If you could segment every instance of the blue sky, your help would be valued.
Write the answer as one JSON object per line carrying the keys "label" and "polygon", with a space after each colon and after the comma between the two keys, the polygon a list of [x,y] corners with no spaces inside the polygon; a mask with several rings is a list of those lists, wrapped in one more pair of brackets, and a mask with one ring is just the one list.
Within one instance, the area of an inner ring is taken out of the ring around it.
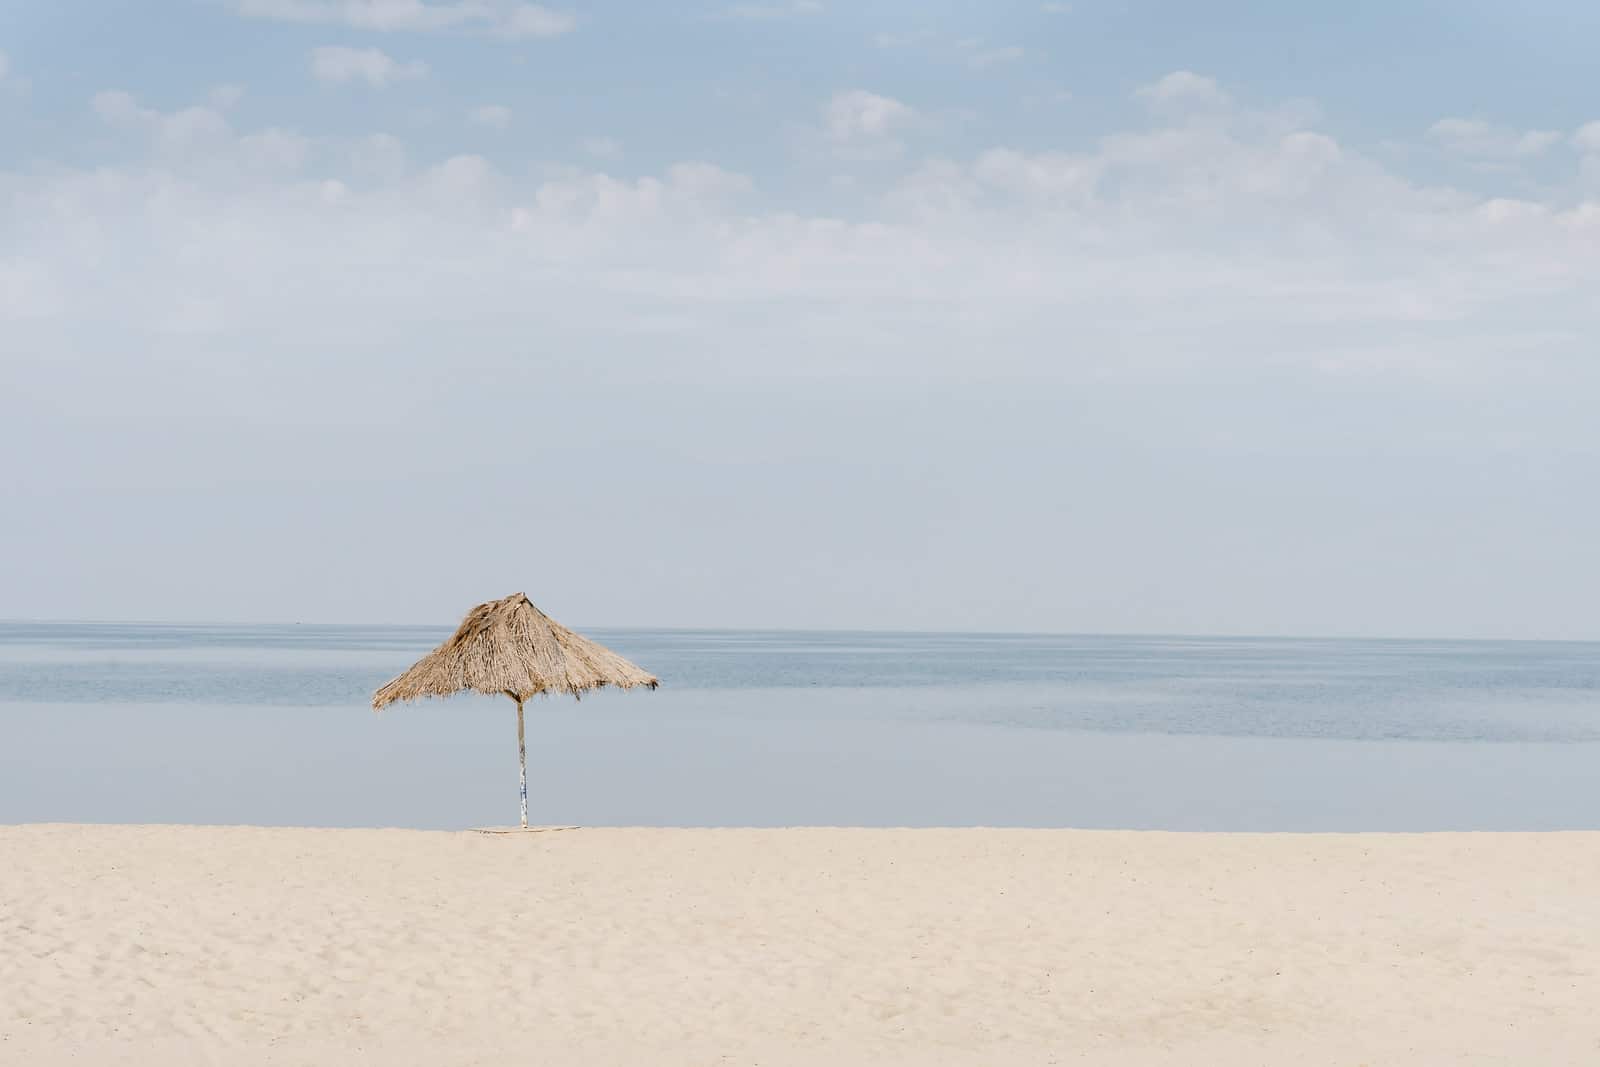
{"label": "blue sky", "polygon": [[1600,9],[1581,4],[752,3],[545,5],[508,0],[196,0],[5,5],[0,20],[0,359],[0,446],[27,460],[0,471],[14,515],[0,530],[0,554],[29,564],[2,578],[0,616],[447,621],[472,602],[522,587],[562,618],[613,624],[1598,637],[1592,545],[1600,534],[1595,292],[1600,291],[1600,101],[1591,74]]}
{"label": "blue sky", "polygon": [[[111,85],[134,91],[153,108],[170,112],[199,102],[214,85],[246,86],[232,118],[243,126],[288,123],[307,135],[350,136],[387,128],[434,152],[494,151],[496,159],[535,163],[584,158],[583,139],[605,135],[626,143],[630,164],[613,169],[643,173],[692,153],[715,154],[726,164],[778,179],[794,164],[793,136],[839,86],[862,86],[954,119],[925,134],[924,148],[961,152],[1000,142],[1020,148],[1083,145],[1138,118],[1131,92],[1173,70],[1196,69],[1260,104],[1304,98],[1322,109],[1319,127],[1373,146],[1417,140],[1437,119],[1461,115],[1522,128],[1574,128],[1592,118],[1592,38],[1600,29],[1600,12],[1591,5],[1456,3],[1301,5],[1262,2],[1041,4],[903,3],[595,4],[549,11],[551,36],[496,36],[496,20],[460,3],[241,3],[236,0],[164,0],[159,2],[10,3],[5,22],[13,74],[30,82],[30,107],[7,117],[29,125],[28,140],[7,139],[10,158],[88,154],[95,133],[85,99]],[[390,83],[383,93],[335,92],[307,75],[312,48],[378,48],[399,63],[426,63],[427,76]],[[485,103],[511,108],[510,135],[495,142],[454,120]],[[431,31],[428,8],[469,12]],[[534,8],[538,5],[484,3],[482,9]]]}

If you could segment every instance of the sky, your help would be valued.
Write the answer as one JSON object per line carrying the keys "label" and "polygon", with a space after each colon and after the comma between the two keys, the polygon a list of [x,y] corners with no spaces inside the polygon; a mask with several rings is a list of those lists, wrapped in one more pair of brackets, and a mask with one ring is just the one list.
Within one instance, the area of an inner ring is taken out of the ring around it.
{"label": "sky", "polygon": [[528,3],[517,0],[0,0],[0,618],[451,623],[473,603],[522,589],[558,618],[581,625],[1600,639],[1600,298],[1600,93],[1592,74],[1600,8],[1589,3],[1165,1]]}

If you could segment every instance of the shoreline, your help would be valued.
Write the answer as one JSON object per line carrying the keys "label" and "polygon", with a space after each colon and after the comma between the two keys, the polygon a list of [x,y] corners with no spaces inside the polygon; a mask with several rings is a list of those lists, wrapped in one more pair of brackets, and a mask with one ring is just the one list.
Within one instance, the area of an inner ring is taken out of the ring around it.
{"label": "shoreline", "polygon": [[558,1064],[1001,1064],[1357,1063],[1594,1062],[1600,1042],[1600,832],[1242,833],[995,828],[583,829],[542,833],[168,825],[0,824],[0,988],[19,992],[0,999],[0,1059],[27,1062],[306,1064],[335,1061],[466,1066],[521,1057]]}

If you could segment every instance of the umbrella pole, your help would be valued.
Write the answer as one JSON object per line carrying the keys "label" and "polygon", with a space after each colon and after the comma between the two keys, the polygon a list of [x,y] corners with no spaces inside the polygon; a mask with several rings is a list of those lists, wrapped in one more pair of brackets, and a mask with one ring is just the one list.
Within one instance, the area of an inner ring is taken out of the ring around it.
{"label": "umbrella pole", "polygon": [[520,810],[521,828],[526,829],[528,825],[527,781],[523,700],[517,699],[517,731],[519,752]]}

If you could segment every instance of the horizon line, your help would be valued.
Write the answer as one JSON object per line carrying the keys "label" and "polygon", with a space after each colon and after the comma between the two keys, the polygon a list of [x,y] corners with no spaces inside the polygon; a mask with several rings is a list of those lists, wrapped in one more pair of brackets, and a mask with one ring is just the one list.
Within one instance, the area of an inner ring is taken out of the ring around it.
{"label": "horizon line", "polygon": [[[569,628],[593,631],[646,631],[689,634],[744,633],[795,634],[851,634],[897,636],[1106,638],[1299,641],[1600,644],[1600,637],[1552,637],[1373,635],[1326,633],[1278,634],[1239,632],[1039,630],[985,629],[972,630],[877,627],[689,626],[588,624]],[[197,627],[210,626],[263,627],[420,628],[437,628],[448,633],[461,624],[421,622],[369,622],[301,620],[169,619],[26,618],[0,617],[0,626],[27,625],[72,625]]]}

